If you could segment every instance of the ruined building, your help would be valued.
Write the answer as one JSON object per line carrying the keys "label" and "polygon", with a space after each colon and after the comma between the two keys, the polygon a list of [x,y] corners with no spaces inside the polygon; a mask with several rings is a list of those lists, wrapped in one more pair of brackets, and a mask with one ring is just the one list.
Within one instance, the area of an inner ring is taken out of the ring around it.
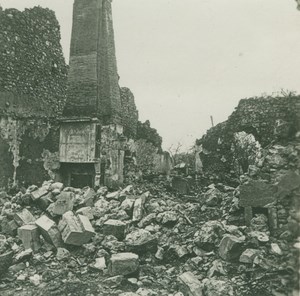
{"label": "ruined building", "polygon": [[[63,113],[64,117],[61,121],[60,138],[60,159],[63,176],[68,184],[80,186],[88,185],[92,186],[106,183],[122,183],[123,179],[124,148],[125,140],[123,135],[121,95],[119,86],[115,50],[111,5],[111,1],[105,0],[90,1],[76,0],[74,4],[72,37],[70,55],[70,66],[68,78],[67,100]],[[131,114],[134,116],[136,112]]]}
{"label": "ruined building", "polygon": [[[73,21],[69,67],[65,64],[60,43],[60,29],[54,13],[48,9],[37,7],[21,12],[15,9],[0,10],[0,127],[0,188],[20,184],[28,185],[33,184],[39,185],[45,180],[51,178],[76,187],[104,185],[111,187],[117,186],[123,182],[124,158],[135,165],[128,170],[136,171],[139,162],[139,169],[156,167],[160,170],[164,170],[164,156],[156,154],[161,151],[161,138],[147,120],[144,124],[138,121],[138,114],[133,95],[128,88],[119,88],[112,16],[111,0],[74,0]],[[145,151],[151,152],[146,163],[143,159]]]}

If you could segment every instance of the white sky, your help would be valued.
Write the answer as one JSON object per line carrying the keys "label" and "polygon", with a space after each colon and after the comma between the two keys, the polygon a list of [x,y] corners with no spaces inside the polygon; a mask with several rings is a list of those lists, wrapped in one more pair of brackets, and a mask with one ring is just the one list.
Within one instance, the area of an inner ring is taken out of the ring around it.
{"label": "white sky", "polygon": [[[300,13],[296,8],[296,2],[291,0],[113,0],[113,14],[120,85],[129,87],[134,94],[141,121],[149,119],[153,127],[157,129],[163,138],[165,150],[181,141],[186,147],[191,146],[196,138],[200,138],[211,125],[210,114],[214,117],[215,124],[224,121],[233,111],[240,99],[265,93],[270,94],[283,88],[300,92]],[[0,0],[0,5],[5,8],[11,7],[21,9],[38,5],[54,10],[61,25],[62,43],[67,62],[68,61],[71,29],[73,0]]]}

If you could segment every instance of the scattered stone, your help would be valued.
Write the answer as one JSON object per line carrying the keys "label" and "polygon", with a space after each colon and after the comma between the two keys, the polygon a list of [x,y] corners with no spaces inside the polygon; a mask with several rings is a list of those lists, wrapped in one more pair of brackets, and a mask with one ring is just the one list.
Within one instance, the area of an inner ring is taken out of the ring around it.
{"label": "scattered stone", "polygon": [[79,214],[85,216],[90,220],[93,220],[94,218],[93,212],[91,207],[83,207],[76,211],[76,214]]}
{"label": "scattered stone", "polygon": [[106,196],[107,201],[108,200],[113,200],[111,199],[117,200],[119,199],[120,193],[119,191],[115,191],[115,192],[108,193]]}
{"label": "scattered stone", "polygon": [[219,254],[221,258],[227,261],[233,261],[239,258],[243,251],[243,247],[245,239],[239,238],[235,236],[231,235],[225,235],[222,239],[220,243],[219,250]]}
{"label": "scattered stone", "polygon": [[206,296],[235,296],[234,290],[232,286],[229,282],[221,280],[211,279],[206,279],[203,281],[205,293]]}
{"label": "scattered stone", "polygon": [[203,194],[203,200],[204,200],[206,205],[209,206],[215,206],[219,205],[222,200],[222,196],[223,196],[221,192],[216,188],[212,188]]}
{"label": "scattered stone", "polygon": [[[19,262],[21,263],[15,264],[13,265],[8,268],[8,272],[12,274],[15,274],[27,268],[26,267],[26,266],[24,262]],[[12,260],[11,261],[12,263]]]}
{"label": "scattered stone", "polygon": [[218,275],[216,276],[222,275],[226,275],[226,272],[223,265],[222,261],[217,259],[212,262],[212,266],[209,270],[207,275],[208,275],[209,278]]}
{"label": "scattered stone", "polygon": [[178,281],[180,286],[180,290],[183,294],[185,296],[201,296],[203,295],[202,291],[202,287],[200,282],[199,281],[194,275],[192,272],[185,272],[178,277]]}
{"label": "scattered stone", "polygon": [[225,231],[224,227],[220,222],[216,221],[209,221],[202,225],[202,226],[200,230],[195,234],[195,239],[194,241],[196,245],[206,251],[210,251],[214,248],[219,244],[220,240],[225,233]]}
{"label": "scattered stone", "polygon": [[43,237],[44,237],[46,241],[52,244],[56,247],[60,247],[62,244],[62,240],[61,235],[59,231],[55,222],[50,219],[45,215],[44,215],[35,221],[35,223],[39,228]]}
{"label": "scattered stone", "polygon": [[50,186],[50,190],[52,191],[57,190],[62,191],[64,187],[63,183],[59,182],[54,182],[56,183],[52,183]]}
{"label": "scattered stone", "polygon": [[252,264],[257,256],[261,255],[261,251],[256,249],[246,249],[241,255],[239,259],[240,262],[243,263],[247,263]]}
{"label": "scattered stone", "polygon": [[118,275],[113,277],[108,278],[103,281],[103,285],[107,287],[114,288],[115,288],[119,287],[122,283],[124,277],[122,275]]}
{"label": "scattered stone", "polygon": [[167,226],[174,226],[178,220],[178,214],[174,211],[168,211],[158,214],[156,220]]}
{"label": "scattered stone", "polygon": [[18,229],[18,236],[22,241],[23,245],[25,249],[31,249],[35,252],[39,250],[41,246],[40,239],[40,233],[38,227],[35,225],[25,225],[19,228]]}
{"label": "scattered stone", "polygon": [[142,196],[136,199],[134,203],[133,212],[132,221],[136,222],[140,221],[143,217],[144,213],[144,205],[146,201],[146,197],[147,196],[143,195]]}
{"label": "scattered stone", "polygon": [[30,282],[35,286],[39,286],[41,282],[42,278],[37,274],[34,275],[30,277],[29,278]]}
{"label": "scattered stone", "polygon": [[57,196],[57,200],[48,207],[47,210],[51,215],[51,216],[62,215],[67,212],[73,210],[74,200],[74,193],[70,192],[62,192]]}
{"label": "scattered stone", "polygon": [[53,204],[52,196],[51,192],[47,194],[38,199],[37,202],[38,207],[44,211],[49,207],[52,202]]}
{"label": "scattered stone", "polygon": [[32,256],[33,252],[33,250],[32,249],[29,249],[25,250],[19,253],[15,256],[15,261],[18,262],[19,262],[27,258]]}
{"label": "scattered stone", "polygon": [[133,253],[119,253],[117,254],[113,254],[111,257],[110,261],[109,270],[111,275],[128,275],[138,271],[139,267],[139,256]]}
{"label": "scattered stone", "polygon": [[258,231],[250,231],[252,232],[248,233],[248,236],[256,239],[260,242],[263,243],[265,243],[269,241],[269,237],[266,233]]}
{"label": "scattered stone", "polygon": [[84,205],[87,207],[93,207],[94,205],[94,199],[96,195],[96,193],[93,188],[88,188],[85,192],[83,196],[84,201]]}
{"label": "scattered stone", "polygon": [[43,187],[38,188],[38,189],[31,192],[31,196],[34,201],[38,200],[39,199],[43,196],[47,194],[48,192],[48,188],[43,186]]}
{"label": "scattered stone", "polygon": [[59,261],[65,260],[69,258],[70,257],[70,253],[67,249],[59,247],[58,249],[57,247],[56,259]]}
{"label": "scattered stone", "polygon": [[24,209],[20,212],[15,213],[14,218],[15,222],[20,226],[22,226],[30,223],[35,221],[35,219],[31,213],[31,212],[26,209]]}
{"label": "scattered stone", "polygon": [[111,235],[115,236],[118,240],[123,240],[125,237],[125,233],[126,225],[124,222],[117,220],[109,219],[111,220],[106,221],[103,226],[103,234],[106,235]]}
{"label": "scattered stone", "polygon": [[17,233],[18,225],[15,221],[16,220],[11,220],[6,217],[4,217],[1,222],[1,232],[5,234],[7,234],[13,236]]}
{"label": "scattered stone", "polygon": [[106,262],[105,257],[99,257],[101,258],[96,258],[94,263],[90,265],[91,268],[96,270],[103,271],[106,267]]}
{"label": "scattered stone", "polygon": [[86,243],[91,239],[95,232],[88,218],[81,215],[75,216],[73,212],[69,211],[64,213],[60,222],[59,223],[58,227],[61,232],[62,238],[64,243],[74,245],[80,246]]}
{"label": "scattered stone", "polygon": [[277,255],[281,256],[283,253],[278,244],[274,243],[271,243],[271,253]]}
{"label": "scattered stone", "polygon": [[143,252],[151,251],[156,252],[157,248],[157,242],[158,244],[157,238],[148,231],[143,229],[138,229],[133,231],[126,236],[125,241],[126,246],[129,251],[139,252]]}

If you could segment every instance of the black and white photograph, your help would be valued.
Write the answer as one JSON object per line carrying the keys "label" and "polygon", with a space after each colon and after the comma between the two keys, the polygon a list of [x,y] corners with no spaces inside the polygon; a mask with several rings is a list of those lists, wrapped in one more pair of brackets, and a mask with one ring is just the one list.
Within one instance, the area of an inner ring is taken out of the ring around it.
{"label": "black and white photograph", "polygon": [[0,296],[300,296],[300,0],[0,0]]}

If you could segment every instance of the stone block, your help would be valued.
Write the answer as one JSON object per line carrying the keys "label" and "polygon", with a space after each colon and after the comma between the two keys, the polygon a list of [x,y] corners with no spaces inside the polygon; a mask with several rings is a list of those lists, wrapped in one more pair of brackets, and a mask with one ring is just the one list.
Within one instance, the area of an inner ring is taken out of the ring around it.
{"label": "stone block", "polygon": [[94,234],[94,230],[88,218],[81,215],[75,216],[71,210],[63,214],[61,221],[59,223],[58,227],[61,232],[62,238],[65,243],[68,244],[80,246],[88,242]]}
{"label": "stone block", "polygon": [[247,263],[252,264],[254,260],[257,256],[261,254],[261,251],[256,249],[246,249],[241,255],[239,259],[240,262],[243,263]]}
{"label": "stone block", "polygon": [[125,239],[126,247],[127,250],[139,253],[143,253],[148,251],[155,252],[157,251],[157,245],[158,243],[157,238],[148,231],[143,229],[138,229],[128,234]]}
{"label": "stone block", "polygon": [[239,259],[239,258],[243,251],[243,247],[245,239],[244,237],[243,239],[232,235],[225,235],[222,239],[220,243],[219,250],[219,254],[221,258],[227,261],[233,261]]}
{"label": "stone block", "polygon": [[52,183],[50,186],[50,189],[51,191],[56,190],[62,191],[64,186],[64,184],[60,182],[54,182],[56,183]]}
{"label": "stone block", "polygon": [[62,215],[67,212],[73,210],[74,200],[74,193],[70,192],[62,192],[57,196],[57,200],[47,208],[47,210],[52,216],[61,215]]}
{"label": "stone block", "polygon": [[125,237],[125,233],[126,225],[124,222],[117,220],[109,219],[111,220],[106,221],[103,226],[103,234],[106,235],[111,235],[115,236],[118,240],[123,240]]}
{"label": "stone block", "polygon": [[35,221],[35,219],[29,210],[25,209],[24,209],[20,212],[15,213],[14,218],[15,222],[20,226],[22,226],[31,223]]}
{"label": "stone block", "polygon": [[94,199],[96,195],[96,193],[93,188],[88,188],[85,192],[83,196],[84,200],[84,203],[86,207],[93,207],[94,205]]}
{"label": "stone block", "polygon": [[31,192],[31,196],[34,201],[38,200],[39,199],[43,196],[47,194],[48,192],[48,188],[46,187],[41,187],[36,190]]}
{"label": "stone block", "polygon": [[38,227],[35,225],[25,225],[19,228],[18,229],[18,235],[22,242],[25,249],[31,249],[35,252],[39,250],[41,246],[40,239],[40,233]]}
{"label": "stone block", "polygon": [[186,296],[202,296],[202,287],[200,281],[196,278],[192,272],[186,272],[178,276],[178,280],[181,292]]}
{"label": "stone block", "polygon": [[132,219],[134,222],[138,222],[139,221],[143,218],[144,212],[144,205],[146,201],[146,197],[147,196],[143,195],[142,196],[136,199],[134,203],[133,210],[133,214]]}
{"label": "stone block", "polygon": [[96,258],[94,263],[90,265],[91,268],[97,270],[99,270],[100,271],[105,269],[106,268],[106,264],[105,257],[99,257],[101,258]]}
{"label": "stone block", "polygon": [[118,253],[112,255],[110,261],[109,270],[111,275],[128,275],[138,271],[139,267],[139,256],[133,253]]}
{"label": "stone block", "polygon": [[79,214],[85,216],[90,220],[93,220],[94,218],[93,211],[91,207],[83,207],[76,211],[76,214]]}
{"label": "stone block", "polygon": [[61,235],[55,222],[50,219],[45,215],[44,215],[35,221],[35,223],[38,227],[39,228],[42,235],[46,241],[52,244],[56,247],[60,247],[62,244],[62,240]]}
{"label": "stone block", "polygon": [[53,203],[52,196],[52,194],[51,193],[47,193],[49,194],[42,196],[39,200],[38,198],[37,203],[38,207],[44,211],[48,209],[47,208]]}

